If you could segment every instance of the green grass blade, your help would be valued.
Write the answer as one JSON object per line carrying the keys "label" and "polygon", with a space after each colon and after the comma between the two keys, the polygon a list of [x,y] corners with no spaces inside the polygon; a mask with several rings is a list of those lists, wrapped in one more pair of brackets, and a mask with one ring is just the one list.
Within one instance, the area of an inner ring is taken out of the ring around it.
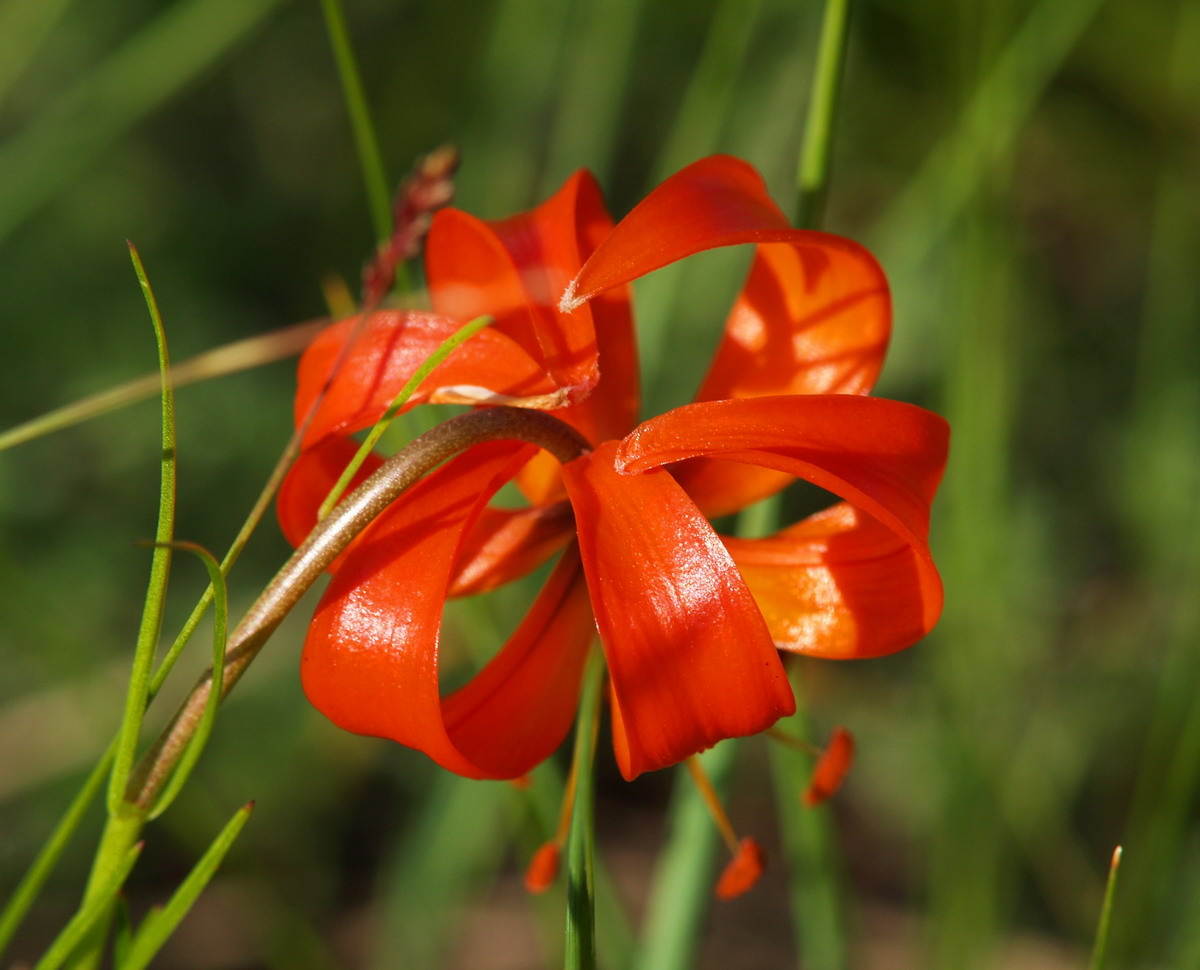
{"label": "green grass blade", "polygon": [[506,785],[465,779],[435,768],[436,772],[425,789],[417,817],[409,824],[394,861],[385,866],[384,883],[378,895],[381,910],[380,927],[368,963],[378,970],[435,970],[443,965],[454,927],[454,916],[474,889],[497,874],[504,858]]}
{"label": "green grass blade", "polygon": [[9,899],[0,915],[0,957],[4,952],[84,818],[93,801],[102,789],[112,764],[116,744],[115,740],[94,767]]}
{"label": "green grass blade", "polygon": [[185,916],[214,875],[247,821],[255,804],[250,802],[239,809],[218,835],[209,848],[177,889],[163,909],[149,913],[138,929],[129,948],[128,957],[119,966],[118,970],[141,970],[148,965]]}
{"label": "green grass blade", "polygon": [[565,946],[565,967],[569,970],[596,970],[594,845],[595,825],[595,793],[594,760],[600,705],[605,679],[605,668],[602,650],[593,649],[584,671],[574,746],[575,795],[567,848],[567,904]]}
{"label": "green grass blade", "polygon": [[171,5],[80,80],[55,103],[42,110],[30,125],[7,139],[0,150],[0,241],[52,198],[133,127],[182,90],[250,32],[282,0],[182,0]]}
{"label": "green grass blade", "polygon": [[362,172],[373,228],[377,242],[389,238],[392,233],[391,193],[376,132],[372,121],[358,67],[339,0],[321,0],[328,34],[336,63],[344,99],[349,116]]}
{"label": "green grass blade", "polygon": [[[146,817],[151,820],[161,815],[176,798],[190,775],[212,731],[223,692],[219,688],[211,690],[199,724],[169,782]],[[228,621],[227,587],[219,564],[208,551],[193,543],[175,542],[175,548],[192,552],[199,557],[206,567],[214,594],[213,658],[212,663],[214,685],[223,683]]]}
{"label": "green grass blade", "polygon": [[10,86],[37,53],[43,40],[52,33],[71,0],[9,0],[6,4],[0,7],[0,102],[2,102]]}
{"label": "green grass blade", "polygon": [[[235,342],[203,353],[171,367],[171,380],[175,388],[261,366],[299,354],[328,322],[324,320],[306,322]],[[156,371],[51,411],[0,433],[0,452],[64,429],[156,395],[160,392],[161,377]]]}
{"label": "green grass blade", "polygon": [[[844,907],[839,875],[839,848],[830,806],[803,807],[801,799],[811,777],[812,761],[799,752],[781,744],[771,744],[771,772],[776,794],[777,814],[789,876],[790,902],[800,964],[808,970],[843,970],[848,964]],[[806,730],[798,665],[791,665],[790,676],[799,707],[794,723],[800,731]]]}
{"label": "green grass blade", "polygon": [[[654,170],[654,182],[659,182],[685,165],[717,149],[723,129],[736,106],[738,83],[746,58],[747,50],[761,19],[762,0],[721,0],[712,16],[703,47],[680,108],[662,145]],[[685,280],[680,273],[667,270],[638,281],[637,296],[639,354],[643,363],[644,385],[648,390],[665,361],[672,336],[670,322]]]}
{"label": "green grass blade", "polygon": [[157,302],[136,248],[130,243],[129,248],[136,273],[144,295],[156,338],[161,378],[161,397],[162,451],[160,463],[160,501],[149,585],[138,636],[125,706],[108,794],[108,810],[111,817],[123,812],[125,789],[133,763],[147,701],[155,652],[163,621],[163,609],[170,569],[174,523],[176,476],[176,452],[173,390],[170,380],[170,364],[165,332]]}
{"label": "green grass blade", "polygon": [[[634,964],[635,970],[690,970],[697,965],[697,953],[704,916],[713,898],[717,857],[722,844],[708,808],[700,794],[685,772],[677,770],[668,823],[669,839],[659,857],[647,908],[644,934]],[[738,751],[738,742],[727,740],[699,756],[703,767],[719,796],[723,797],[728,790]]]}
{"label": "green grass blade", "polygon": [[1118,845],[1113,852],[1097,930],[1088,970],[1102,970],[1106,959],[1110,924],[1122,852],[1122,848]]}
{"label": "green grass blade", "polygon": [[121,858],[78,913],[71,919],[35,966],[33,970],[55,970],[71,957],[72,953],[109,911],[118,893],[140,855],[142,844],[138,843],[125,850]]}
{"label": "green grass blade", "polygon": [[1028,120],[1040,98],[1106,0],[1042,0],[1034,7],[972,92],[955,124],[927,155],[925,163],[878,221],[872,235],[883,262],[895,274],[905,273],[928,257],[970,202],[987,174],[1004,158]]}
{"label": "green grass blade", "polygon": [[847,44],[850,0],[826,0],[803,144],[797,172],[798,195],[796,222],[799,227],[816,228],[821,222],[828,185],[834,124]]}
{"label": "green grass blade", "polygon": [[469,338],[493,322],[493,317],[485,315],[475,318],[462,326],[436,348],[409,379],[385,412],[372,428],[318,510],[318,520],[325,518],[343,495],[357,471],[404,406],[430,373]]}

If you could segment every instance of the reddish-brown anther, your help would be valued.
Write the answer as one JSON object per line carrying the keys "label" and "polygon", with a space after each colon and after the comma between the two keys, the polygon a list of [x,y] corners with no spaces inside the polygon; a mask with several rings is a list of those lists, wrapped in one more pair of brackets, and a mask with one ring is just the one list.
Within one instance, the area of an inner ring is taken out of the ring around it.
{"label": "reddish-brown anther", "polygon": [[840,788],[852,764],[855,750],[855,742],[851,733],[843,727],[836,727],[828,744],[815,765],[808,787],[803,796],[804,804],[809,807],[817,806],[832,797]]}
{"label": "reddish-brown anther", "polygon": [[525,872],[524,883],[526,890],[532,893],[541,893],[547,891],[553,884],[558,874],[561,856],[561,848],[554,842],[547,842],[536,851]]}
{"label": "reddish-brown anther", "polygon": [[718,899],[729,900],[739,897],[751,889],[757,882],[765,869],[766,863],[765,853],[757,841],[750,837],[744,837],[739,844],[739,851],[725,868],[715,888],[715,894]]}

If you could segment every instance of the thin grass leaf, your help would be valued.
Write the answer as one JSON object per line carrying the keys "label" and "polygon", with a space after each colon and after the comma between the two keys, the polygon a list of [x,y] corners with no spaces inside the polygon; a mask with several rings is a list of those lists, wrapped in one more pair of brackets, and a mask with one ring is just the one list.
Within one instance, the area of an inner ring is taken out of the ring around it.
{"label": "thin grass leaf", "polygon": [[92,803],[104,786],[116,749],[115,738],[87,778],[16,888],[0,914],[0,957],[4,953],[14,934],[21,924],[81,823]]}
{"label": "thin grass leaf", "polygon": [[0,102],[2,102],[9,88],[39,50],[43,41],[51,34],[71,0],[10,0],[0,8]]}
{"label": "thin grass leaf", "polygon": [[[801,796],[808,784],[811,766],[791,750],[772,750],[771,765],[780,829],[788,865],[791,908],[799,962],[812,970],[839,970],[847,966],[846,921],[839,870],[839,850],[835,825],[829,807],[801,808]],[[849,33],[850,0],[826,0],[797,175],[798,190],[796,222],[801,228],[820,229],[829,187],[830,164],[840,88]],[[775,532],[779,526],[782,495],[775,495],[748,510],[739,524],[761,535]],[[798,665],[792,664],[789,672],[795,696],[803,697]],[[804,736],[808,734],[807,719],[802,709],[797,711],[795,722]]]}
{"label": "thin grass leaf", "polygon": [[255,805],[250,802],[240,808],[222,830],[164,907],[147,915],[138,929],[130,946],[127,958],[118,965],[118,970],[141,970],[148,965],[180,923],[214,875],[247,821]]}
{"label": "thin grass leaf", "polygon": [[[255,337],[240,340],[201,354],[170,368],[171,381],[175,388],[243,371],[297,355],[329,321],[317,320],[298,324]],[[66,405],[0,433],[0,452],[154,396],[160,392],[161,376],[155,372]]]}
{"label": "thin grass leaf", "polygon": [[[759,23],[762,5],[760,0],[721,0],[712,17],[696,67],[691,77],[680,108],[663,142],[655,165],[653,182],[657,183],[693,160],[716,150],[722,130],[737,105],[739,77],[745,65],[746,51]],[[637,295],[639,352],[648,389],[663,365],[670,339],[669,327],[683,282],[681,273],[669,271],[654,274],[638,282]]]}
{"label": "thin grass leaf", "polygon": [[113,921],[113,943],[112,947],[113,961],[114,966],[121,966],[128,956],[133,936],[133,928],[127,899],[124,894],[119,894],[115,902],[115,909]]}
{"label": "thin grass leaf", "polygon": [[[635,970],[690,970],[697,965],[697,954],[705,914],[712,901],[717,854],[722,844],[708,808],[699,792],[684,772],[676,771],[675,789],[672,795],[668,823],[669,838],[659,857],[647,908],[644,935],[634,963]],[[734,770],[738,749],[737,741],[725,740],[699,758],[718,796],[725,797]]]}
{"label": "thin grass leaf", "polygon": [[905,275],[926,259],[967,207],[987,175],[1006,156],[1054,77],[1106,0],[1041,0],[1031,11],[975,87],[955,124],[926,155],[926,161],[875,225],[872,235],[883,262],[894,274]]}
{"label": "thin grass leaf", "polygon": [[825,7],[802,148],[797,171],[798,198],[795,224],[804,228],[816,228],[822,220],[828,187],[833,134],[848,37],[850,0],[827,0]]}
{"label": "thin grass leaf", "polygon": [[173,388],[170,379],[170,364],[165,332],[157,302],[136,247],[129,242],[131,258],[144,295],[155,334],[160,370],[162,443],[159,509],[149,585],[139,631],[107,800],[109,816],[115,816],[125,811],[124,794],[133,763],[147,701],[155,652],[163,621],[163,610],[170,569],[174,523],[176,479],[176,454]]}
{"label": "thin grass leaf", "polygon": [[505,827],[504,806],[508,797],[503,784],[470,780],[439,770],[425,789],[416,818],[410,822],[393,861],[385,867],[385,883],[380,892],[380,927],[373,941],[369,965],[378,970],[433,970],[444,965],[447,950],[453,941],[457,916],[465,901],[475,896],[498,875],[505,853]]}
{"label": "thin grass leaf", "polygon": [[592,649],[584,671],[574,745],[575,798],[568,841],[567,862],[567,904],[565,946],[565,970],[596,970],[594,845],[595,823],[595,792],[594,761],[600,706],[606,670],[601,649]]}
{"label": "thin grass leaf", "polygon": [[430,373],[469,338],[493,322],[493,317],[485,315],[476,318],[465,324],[438,346],[426,359],[403,387],[385,412],[372,428],[318,510],[318,520],[325,518],[341,498],[356,473],[400,411]]}
{"label": "thin grass leaf", "polygon": [[[175,799],[188,779],[212,731],[223,692],[219,687],[210,691],[201,720],[169,782],[147,815],[148,821],[159,817]],[[214,591],[213,661],[213,683],[219,685],[223,681],[228,622],[227,586],[219,564],[207,550],[193,543],[176,542],[174,548],[191,552],[200,558],[209,574],[211,587]]]}
{"label": "thin grass leaf", "polygon": [[[791,911],[800,965],[811,970],[841,970],[848,966],[844,904],[839,867],[840,855],[836,830],[830,807],[826,805],[808,808],[802,804],[802,795],[810,783],[812,760],[781,744],[772,744],[771,749],[771,773],[776,795],[776,810],[788,869]],[[800,701],[803,695],[798,666],[791,663],[789,673],[799,707],[794,721],[799,730],[807,734],[807,720]]]}
{"label": "thin grass leaf", "polygon": [[137,860],[142,849],[142,843],[138,843],[126,849],[118,863],[92,896],[68,923],[35,966],[33,970],[55,970],[71,957],[76,948],[110,910],[117,895]]}
{"label": "thin grass leaf", "polygon": [[1109,932],[1119,868],[1123,851],[1118,845],[1112,855],[1101,911],[1088,970],[1103,970],[1107,953]]}
{"label": "thin grass leaf", "polygon": [[133,127],[182,90],[238,42],[251,32],[282,0],[182,0],[166,7],[161,13],[83,77],[57,101],[41,110],[29,125],[0,144],[0,241],[69,184]]}
{"label": "thin grass leaf", "polygon": [[375,128],[373,124],[358,66],[350,40],[340,0],[321,0],[327,31],[337,67],[344,99],[350,120],[360,164],[376,241],[386,240],[392,233],[392,216],[390,200],[390,189]]}

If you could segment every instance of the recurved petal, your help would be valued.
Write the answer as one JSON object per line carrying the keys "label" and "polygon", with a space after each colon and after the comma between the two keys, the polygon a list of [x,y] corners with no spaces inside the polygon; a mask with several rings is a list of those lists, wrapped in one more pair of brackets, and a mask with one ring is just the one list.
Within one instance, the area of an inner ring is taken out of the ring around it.
{"label": "recurved petal", "polygon": [[747,280],[726,322],[723,338],[696,399],[707,400],[789,394],[868,393],[881,370],[890,335],[891,303],[887,280],[870,252],[848,240],[823,234],[795,231],[791,241],[759,246]]}
{"label": "recurved petal", "polygon": [[620,769],[626,778],[675,763],[726,738],[758,733],[795,708],[790,688],[762,617],[727,551],[699,511],[669,474],[652,470],[640,475],[622,475],[614,467],[618,443],[606,442],[589,455],[564,466],[564,480],[575,512],[581,553],[596,620],[607,659],[614,702],[614,744]]}
{"label": "recurved petal", "polygon": [[779,648],[830,659],[854,659],[881,656],[906,648],[928,633],[940,613],[942,598],[941,584],[909,542],[850,504],[843,501],[771,537],[751,540],[727,537],[723,539],[761,611]]}
{"label": "recurved petal", "polygon": [[[294,411],[298,426],[328,384],[328,391],[307,428],[303,441],[306,448],[334,433],[348,434],[374,424],[429,355],[466,321],[435,314],[413,311],[387,311],[345,319],[323,331],[301,357]],[[549,409],[565,404],[565,393],[549,379],[542,367],[510,337],[490,327],[472,336],[431,373],[409,401],[408,408],[422,402],[511,404]]]}
{"label": "recurved petal", "polygon": [[944,469],[948,444],[948,427],[942,418],[921,408],[882,399],[849,395],[801,395],[698,403],[682,407],[644,423],[621,443],[616,464],[629,475],[688,458],[708,457],[763,466],[808,480],[843,498],[896,534],[911,550],[918,570],[926,629],[935,623],[941,600],[940,584],[928,547],[929,507]]}
{"label": "recurved petal", "polygon": [[472,777],[503,778],[519,776],[549,755],[567,733],[573,716],[581,667],[591,633],[590,614],[577,562],[566,557],[518,630],[474,681],[443,701],[438,689],[438,636],[442,610],[463,537],[492,493],[513,475],[533,449],[492,442],[474,448],[439,469],[395,502],[349,551],[317,609],[304,648],[301,670],[305,691],[316,707],[347,731],[391,739],[420,750],[451,771]]}
{"label": "recurved petal", "polygon": [[[594,429],[585,425],[613,417],[610,412],[626,409],[622,429],[602,430],[605,436],[622,433],[632,422],[636,413],[636,370],[621,365],[632,353],[633,344],[627,292],[614,292],[602,305],[572,314],[558,311],[559,295],[612,225],[595,179],[583,170],[572,175],[556,194],[534,209],[503,220],[486,222],[455,209],[442,210],[434,219],[427,246],[426,269],[433,306],[440,312],[466,319],[486,312],[496,317],[496,328],[510,336],[551,375],[556,385],[567,390],[570,401],[577,404],[593,389],[604,366],[608,378],[603,408],[593,402],[577,415],[579,426],[590,438]],[[603,324],[606,336],[597,342],[597,324]]]}
{"label": "recurved petal", "polygon": [[570,505],[564,501],[550,505],[511,509],[486,507],[465,537],[449,592],[452,597],[473,595],[490,590],[529,573],[564,547],[574,534],[574,520]]}

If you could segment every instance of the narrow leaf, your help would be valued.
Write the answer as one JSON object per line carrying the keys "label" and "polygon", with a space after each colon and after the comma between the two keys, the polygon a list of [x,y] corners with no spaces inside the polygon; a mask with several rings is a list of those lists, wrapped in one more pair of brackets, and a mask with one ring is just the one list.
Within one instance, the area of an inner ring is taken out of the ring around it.
{"label": "narrow leaf", "polygon": [[25,917],[82,821],[91,804],[102,789],[111,766],[116,747],[115,738],[89,775],[11,896],[0,916],[0,957]]}
{"label": "narrow leaf", "polygon": [[201,719],[169,782],[148,815],[149,820],[159,817],[175,799],[190,775],[211,733],[221,700],[228,622],[227,587],[219,564],[208,551],[193,543],[179,542],[174,544],[175,548],[192,552],[200,558],[207,569],[214,594],[213,656],[212,663],[214,689],[210,691]]}
{"label": "narrow leaf", "polygon": [[68,923],[35,966],[33,970],[57,970],[71,955],[74,950],[109,909],[137,860],[143,844],[137,843],[127,850],[118,865],[114,867],[105,880],[90,899]]}
{"label": "narrow leaf", "polygon": [[240,808],[222,830],[164,907],[146,918],[134,937],[127,958],[119,966],[119,970],[140,970],[148,965],[188,912],[210,880],[241,831],[253,810],[254,803],[250,802]]}
{"label": "narrow leaf", "polygon": [[1102,970],[1106,956],[1113,904],[1117,882],[1119,868],[1123,851],[1121,846],[1117,846],[1113,852],[1095,940],[1089,965],[1089,970]]}
{"label": "narrow leaf", "polygon": [[122,813],[125,790],[133,763],[148,695],[156,645],[160,634],[170,565],[174,522],[176,477],[175,428],[173,389],[170,379],[170,365],[165,333],[157,302],[136,247],[129,242],[131,258],[146,301],[156,339],[161,380],[161,404],[162,448],[160,464],[160,502],[149,586],[139,630],[115,760],[108,792],[108,812],[111,817]]}
{"label": "narrow leaf", "polygon": [[568,890],[565,946],[567,970],[594,970],[596,965],[594,848],[594,759],[600,704],[605,670],[602,651],[593,649],[584,673],[575,740],[574,752],[576,781],[575,799],[568,844]]}

